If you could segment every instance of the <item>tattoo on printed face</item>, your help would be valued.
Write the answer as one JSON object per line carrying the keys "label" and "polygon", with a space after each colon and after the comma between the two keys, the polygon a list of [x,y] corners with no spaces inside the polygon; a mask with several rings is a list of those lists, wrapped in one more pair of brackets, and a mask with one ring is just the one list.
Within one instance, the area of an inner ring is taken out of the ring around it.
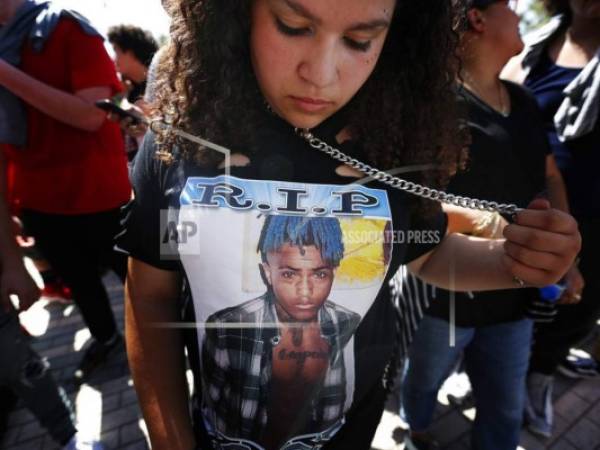
{"label": "tattoo on printed face", "polygon": [[322,351],[298,351],[300,352],[292,351],[288,351],[284,349],[279,352],[278,356],[280,360],[294,360],[298,362],[302,366],[307,359],[320,359],[325,360],[329,358],[328,352]]}

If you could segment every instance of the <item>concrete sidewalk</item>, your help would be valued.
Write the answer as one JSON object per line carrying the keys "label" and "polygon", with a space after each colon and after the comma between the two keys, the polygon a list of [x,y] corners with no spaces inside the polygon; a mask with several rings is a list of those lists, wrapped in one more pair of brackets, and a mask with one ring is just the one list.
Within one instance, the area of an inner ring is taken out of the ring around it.
{"label": "concrete sidewalk", "polygon": [[[551,449],[556,450],[600,450],[600,379],[572,380],[557,375],[555,379],[554,393],[555,428],[551,439],[540,438],[525,430],[521,434],[520,449],[531,450]],[[462,375],[465,378],[454,376],[445,383],[439,394],[435,420],[431,430],[434,439],[440,443],[445,450],[469,450],[469,431],[476,413],[472,400],[461,406],[452,406],[447,398],[448,394],[460,397],[464,392],[466,375]],[[397,414],[399,405],[398,398],[396,394],[390,398],[372,445],[372,450],[404,450],[403,440],[408,427]]]}
{"label": "concrete sidewalk", "polygon": [[[79,387],[71,382],[71,377],[82,355],[80,350],[90,335],[74,305],[67,306],[42,299],[22,321],[34,334],[44,333],[31,339],[33,348],[49,360],[55,379],[66,391],[75,406],[79,428],[87,435],[98,437],[105,443],[108,449],[142,450],[148,448],[144,424],[130,376],[124,348],[112,354],[106,366],[98,370],[88,382]],[[54,450],[59,448],[39,425],[35,418],[20,403],[9,419],[9,429],[0,444],[1,450]],[[105,278],[111,301],[120,328],[123,329],[123,291],[116,277]]]}
{"label": "concrete sidewalk", "polygon": [[[70,382],[70,378],[81,355],[80,350],[89,335],[76,308],[42,300],[27,315],[24,321],[38,337],[32,339],[32,346],[50,361],[54,376],[65,389],[76,407],[76,413],[80,428],[87,434],[100,437],[109,450],[135,450],[148,448],[146,432],[130,377],[124,350],[112,355],[107,365],[98,371],[87,384],[79,387]],[[521,448],[528,450],[550,449],[563,450],[585,450],[600,449],[600,380],[572,381],[558,377],[555,393],[556,425],[555,436],[551,440],[543,441],[524,431],[521,440]],[[453,392],[451,385],[439,397],[440,402],[433,430],[436,439],[447,449],[468,450],[468,431],[475,411],[468,406],[461,408],[449,406],[444,394]],[[9,429],[0,444],[0,450],[54,450],[58,448],[28,411],[19,404],[9,419]],[[373,450],[397,450],[405,448],[402,442],[406,427],[397,415],[397,398],[390,398],[373,444]],[[113,307],[121,329],[123,325],[123,290],[114,276],[106,279]]]}

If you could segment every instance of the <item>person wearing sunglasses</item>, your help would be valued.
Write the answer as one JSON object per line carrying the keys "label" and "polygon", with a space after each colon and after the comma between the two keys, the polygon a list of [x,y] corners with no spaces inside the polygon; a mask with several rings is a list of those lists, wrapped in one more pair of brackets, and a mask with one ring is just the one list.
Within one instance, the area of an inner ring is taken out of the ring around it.
{"label": "person wearing sunglasses", "polygon": [[[471,434],[471,448],[490,450],[514,449],[518,446],[525,402],[525,386],[532,334],[532,322],[526,315],[529,303],[539,295],[535,289],[501,290],[486,292],[451,292],[431,287],[413,278],[414,291],[428,296],[429,307],[414,337],[405,366],[401,387],[402,413],[411,430],[405,439],[406,448],[422,450],[439,447],[427,430],[432,422],[439,389],[462,355],[471,384],[477,412]],[[503,203],[509,197],[525,204],[545,190],[553,208],[568,210],[564,185],[550,151],[544,131],[540,112],[534,99],[520,86],[500,80],[499,75],[506,62],[524,48],[519,32],[519,18],[512,8],[515,2],[472,0],[466,5],[461,26],[459,53],[462,68],[459,78],[458,98],[468,115],[466,124],[471,135],[468,168],[454,175],[448,187],[450,192],[468,195],[481,195]],[[488,238],[501,238],[508,223],[498,214],[478,214],[461,208],[444,208],[449,216],[449,232]]]}
{"label": "person wearing sunglasses", "polygon": [[503,74],[505,78],[522,83],[532,91],[543,113],[544,125],[552,150],[565,181],[572,214],[577,219],[583,239],[579,262],[579,269],[584,279],[578,281],[571,270],[565,280],[570,295],[559,305],[555,319],[537,328],[528,378],[529,404],[526,412],[530,430],[546,437],[551,436],[553,424],[552,396],[553,376],[557,370],[571,378],[596,377],[600,374],[600,361],[569,355],[571,349],[591,334],[600,315],[600,280],[597,260],[600,249],[598,234],[600,227],[600,178],[597,173],[600,162],[600,11],[600,0],[545,0],[546,11],[553,16],[549,23],[527,37],[525,50],[507,66]]}

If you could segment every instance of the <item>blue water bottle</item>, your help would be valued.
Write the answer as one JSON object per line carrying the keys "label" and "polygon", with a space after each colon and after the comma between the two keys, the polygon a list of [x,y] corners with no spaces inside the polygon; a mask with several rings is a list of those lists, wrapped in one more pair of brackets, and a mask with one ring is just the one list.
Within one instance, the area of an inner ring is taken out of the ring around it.
{"label": "blue water bottle", "polygon": [[564,284],[553,284],[539,289],[539,297],[533,296],[530,301],[527,307],[526,315],[536,323],[549,323],[553,321],[557,313],[557,307],[556,303],[560,298],[566,287]]}
{"label": "blue water bottle", "polygon": [[541,299],[546,302],[550,303],[554,303],[560,299],[562,295],[566,288],[565,284],[553,284],[539,289]]}

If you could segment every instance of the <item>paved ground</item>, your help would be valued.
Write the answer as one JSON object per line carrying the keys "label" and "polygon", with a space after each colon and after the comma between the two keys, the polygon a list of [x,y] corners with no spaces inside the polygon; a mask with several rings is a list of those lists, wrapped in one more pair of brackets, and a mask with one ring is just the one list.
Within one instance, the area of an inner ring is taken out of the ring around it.
{"label": "paved ground", "polygon": [[[552,439],[541,439],[525,430],[522,431],[519,449],[534,450],[550,449],[555,450],[600,450],[600,379],[577,381],[568,380],[557,376],[555,386],[554,398],[555,418],[555,431]],[[462,379],[454,383],[449,379],[438,396],[438,404],[435,421],[432,428],[432,434],[445,450],[469,450],[469,430],[475,415],[475,409],[471,403],[461,407],[449,405],[446,395],[463,391]],[[397,414],[398,402],[396,398],[390,398],[385,412],[372,445],[372,450],[404,450],[403,441],[407,426]]]}
{"label": "paved ground", "polygon": [[[124,351],[114,354],[105,368],[99,371],[88,384],[76,388],[68,379],[81,355],[79,351],[89,336],[76,309],[42,300],[33,309],[24,320],[38,337],[32,339],[32,345],[41,354],[49,359],[55,377],[65,389],[76,406],[77,419],[81,427],[86,433],[101,437],[109,449],[139,450],[148,448],[146,433],[130,378]],[[551,440],[541,441],[525,431],[522,435],[521,448],[528,450],[548,449],[563,450],[585,450],[600,449],[600,379],[574,382],[558,378],[555,395],[556,419],[557,423],[555,435]],[[445,394],[459,391],[461,386],[451,380],[439,397],[438,413],[434,426],[434,435],[446,448],[459,450],[468,449],[468,430],[475,411],[470,407],[460,408],[449,406]],[[19,404],[9,419],[9,429],[0,444],[0,450],[53,450],[57,448],[33,417]],[[373,443],[373,450],[399,450],[404,448],[402,441],[406,427],[397,415],[397,399],[391,398]],[[122,290],[114,280],[110,277],[107,281],[114,310],[118,317],[121,328],[123,315]]]}

